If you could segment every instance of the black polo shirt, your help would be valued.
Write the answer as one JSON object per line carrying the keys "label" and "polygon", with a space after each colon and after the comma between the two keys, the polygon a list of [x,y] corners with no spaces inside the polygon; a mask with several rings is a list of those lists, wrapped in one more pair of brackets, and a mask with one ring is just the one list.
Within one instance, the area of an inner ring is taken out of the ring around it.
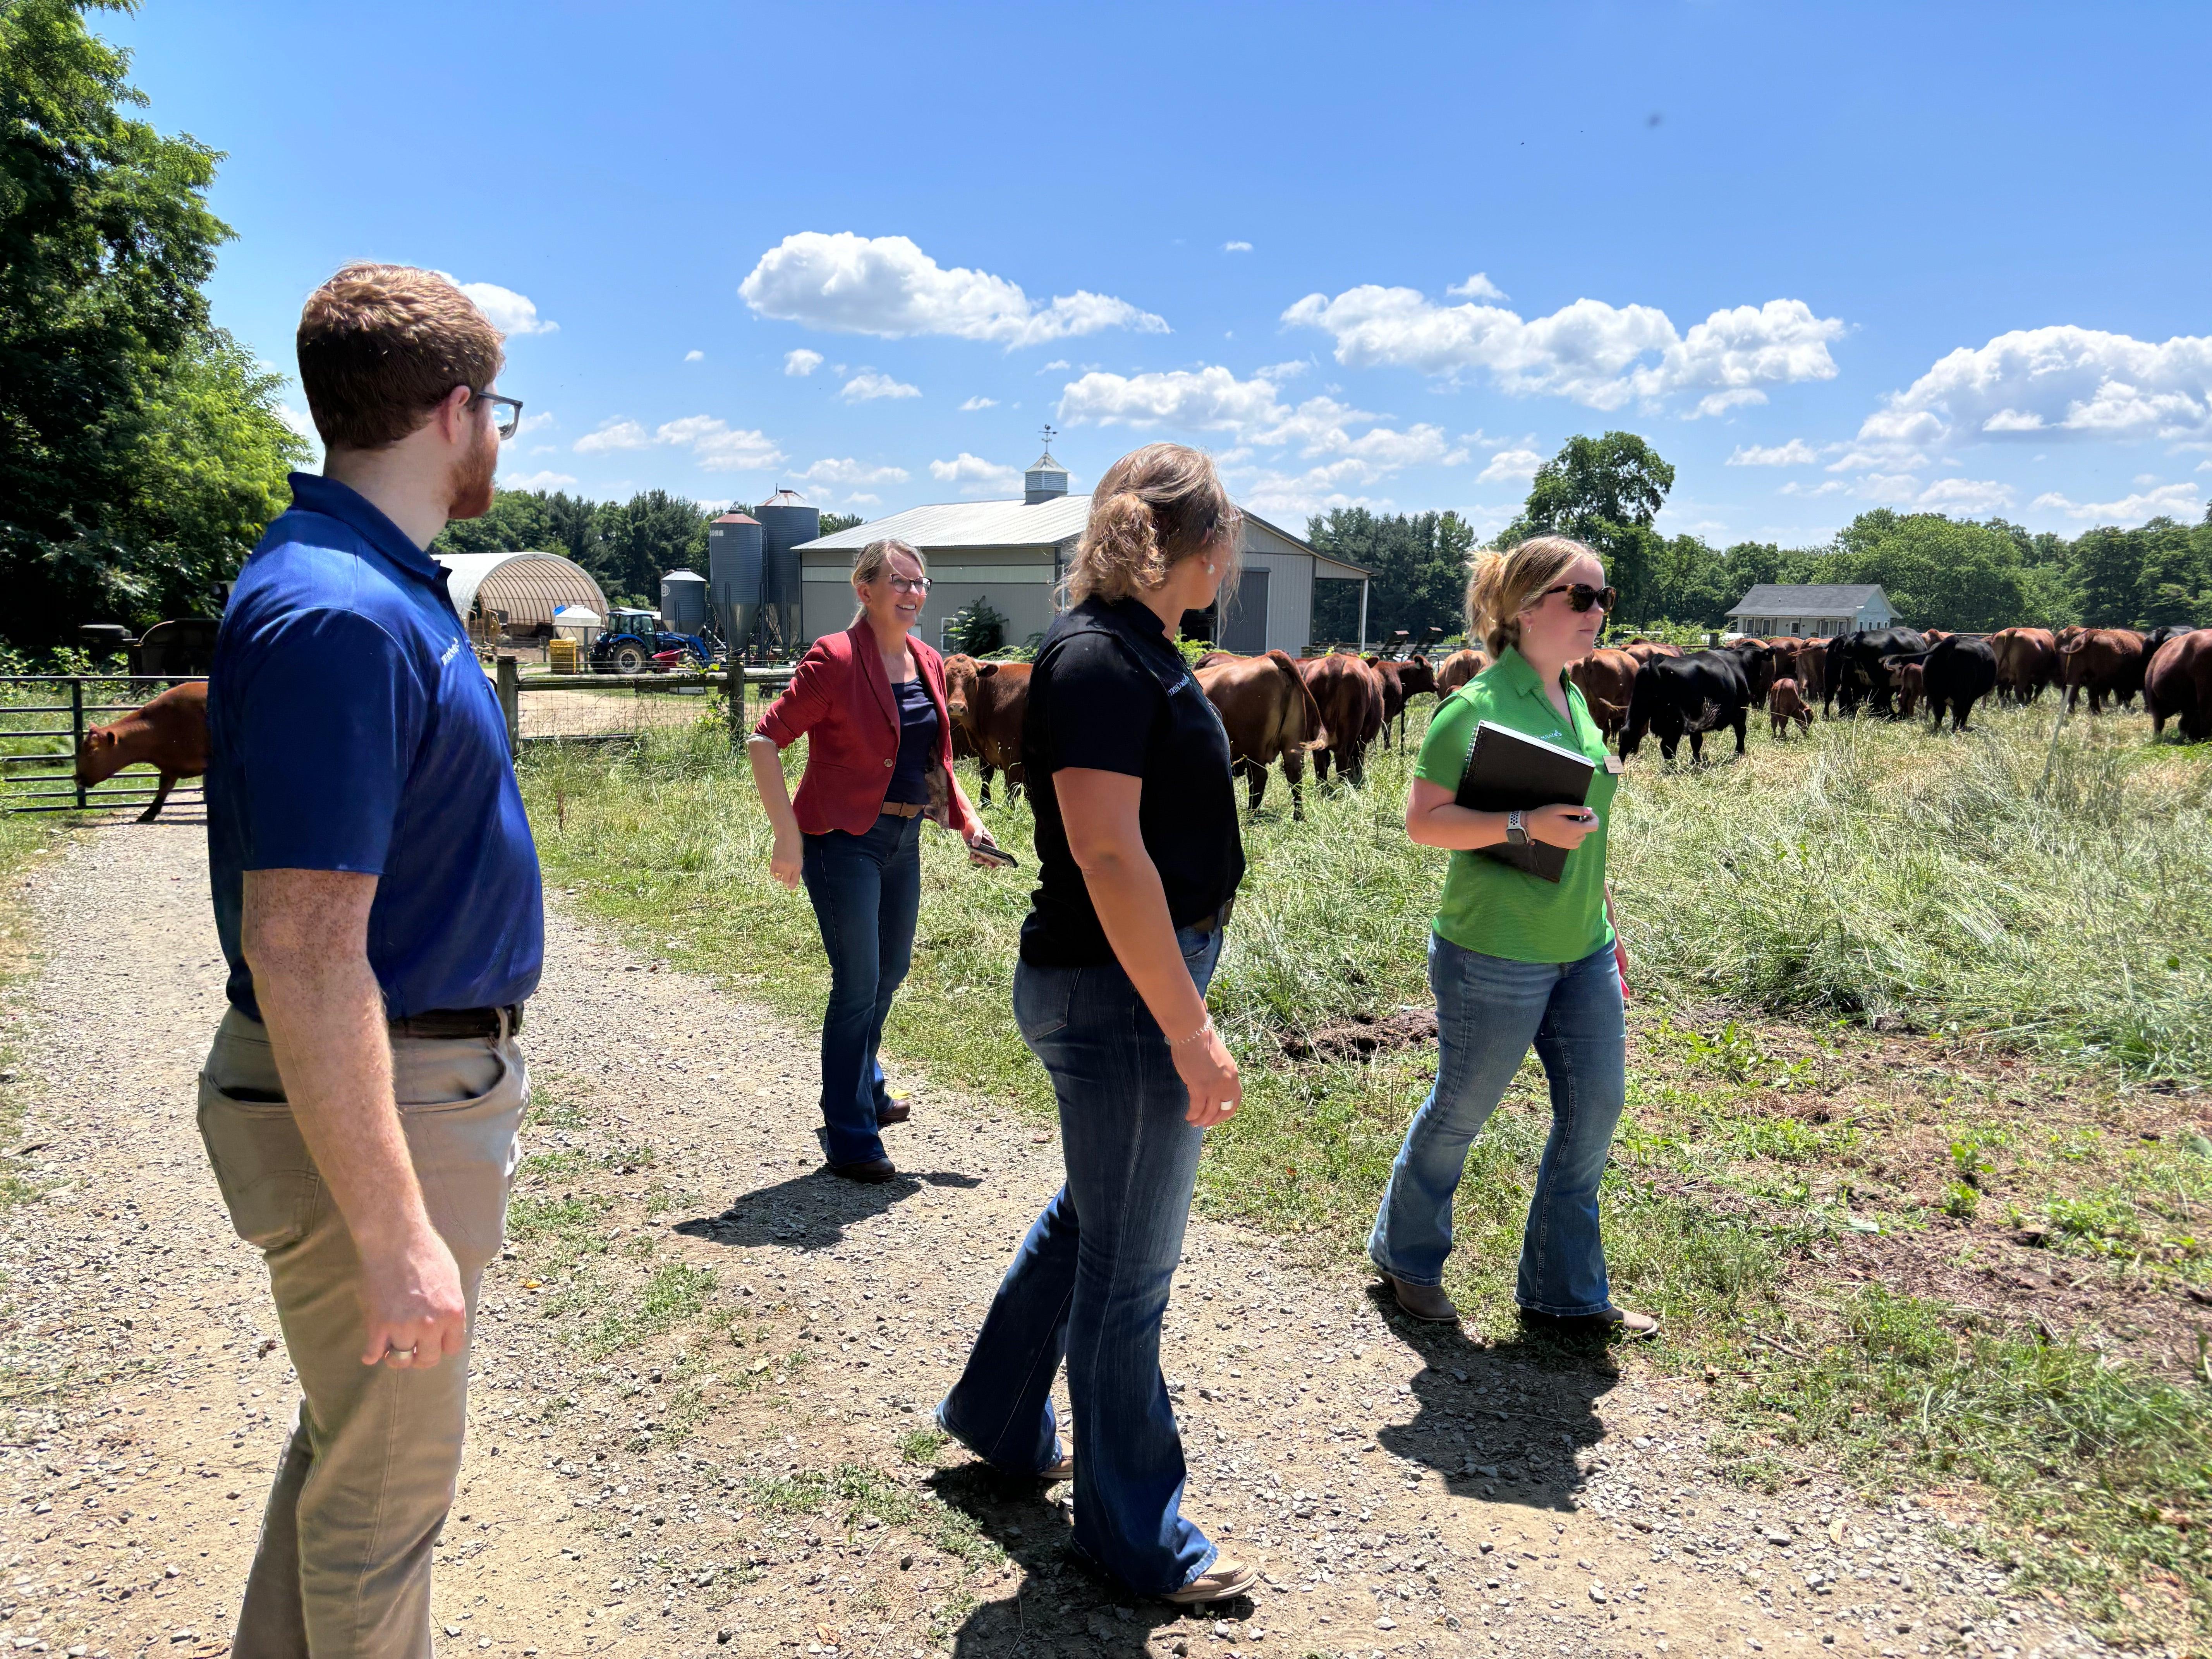
{"label": "black polo shirt", "polygon": [[1032,672],[1021,749],[1033,808],[1040,878],[1020,939],[1023,961],[1042,968],[1106,965],[1115,960],[1066,839],[1052,775],[1067,767],[1109,771],[1140,778],[1139,825],[1144,847],[1159,872],[1171,920],[1179,928],[1217,914],[1238,889],[1244,865],[1227,733],[1159,618],[1139,601],[1090,599],[1059,617],[1048,631]]}

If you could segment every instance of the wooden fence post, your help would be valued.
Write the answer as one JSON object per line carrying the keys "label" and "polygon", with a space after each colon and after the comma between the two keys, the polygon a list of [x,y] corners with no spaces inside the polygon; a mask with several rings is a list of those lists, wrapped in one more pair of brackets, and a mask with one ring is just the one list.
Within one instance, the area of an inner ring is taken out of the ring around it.
{"label": "wooden fence post", "polygon": [[497,693],[503,714],[510,747],[510,759],[519,757],[520,747],[519,695],[519,664],[513,655],[501,654],[495,660]]}
{"label": "wooden fence post", "polygon": [[744,699],[745,684],[742,660],[733,654],[726,665],[726,696],[732,751],[741,750],[745,741]]}

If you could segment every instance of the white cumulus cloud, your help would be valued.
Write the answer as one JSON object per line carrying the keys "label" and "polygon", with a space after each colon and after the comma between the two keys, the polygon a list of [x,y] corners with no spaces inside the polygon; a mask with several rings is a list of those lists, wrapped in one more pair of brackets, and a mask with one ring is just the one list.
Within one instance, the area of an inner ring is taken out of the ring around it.
{"label": "white cumulus cloud", "polygon": [[1223,252],[1249,252],[1253,250],[1253,244],[1246,240],[1230,240],[1224,243]]}
{"label": "white cumulus cloud", "polygon": [[1488,278],[1486,273],[1478,271],[1460,283],[1450,285],[1446,290],[1448,295],[1505,303],[1510,297]]}
{"label": "white cumulus cloud", "polygon": [[575,453],[587,454],[645,448],[653,441],[645,428],[635,421],[617,419],[606,422],[595,430],[578,439],[572,447]]}
{"label": "white cumulus cloud", "polygon": [[2132,494],[2117,501],[2104,502],[2076,502],[2058,492],[2047,492],[2034,498],[2033,507],[2056,511],[2079,520],[2094,520],[2112,524],[2136,524],[2160,514],[2185,520],[2195,520],[2204,508],[2203,493],[2200,487],[2182,482]]}
{"label": "white cumulus cloud", "polygon": [[969,398],[959,405],[959,412],[975,412],[997,406],[997,399],[976,394]]}
{"label": "white cumulus cloud", "polygon": [[702,349],[693,348],[685,353],[683,361],[686,363],[703,361],[705,355]]}
{"label": "white cumulus cloud", "polygon": [[800,348],[787,352],[784,361],[783,372],[786,376],[801,377],[811,375],[824,361],[823,355],[809,349]]}
{"label": "white cumulus cloud", "polygon": [[1528,449],[1507,449],[1496,453],[1478,476],[1478,482],[1486,483],[1516,481],[1532,479],[1541,465],[1543,458],[1538,452]]}
{"label": "white cumulus cloud", "polygon": [[787,459],[776,445],[759,430],[732,428],[720,418],[700,415],[666,422],[655,428],[654,438],[658,443],[689,448],[700,466],[713,471],[751,471],[769,468]]}
{"label": "white cumulus cloud", "polygon": [[952,460],[933,460],[928,464],[932,477],[939,482],[959,485],[964,495],[1010,495],[1022,489],[1024,476],[1018,468],[994,463],[963,450]]}
{"label": "white cumulus cloud", "polygon": [[1683,395],[1696,397],[1692,414],[1715,414],[1738,404],[1765,401],[1765,385],[1832,378],[1837,370],[1827,345],[1845,329],[1840,319],[1818,318],[1802,301],[1780,299],[1714,313],[1684,333],[1658,308],[1582,299],[1547,316],[1527,319],[1494,303],[1439,306],[1416,289],[1370,284],[1335,295],[1310,295],[1281,314],[1285,324],[1316,328],[1333,336],[1336,361],[1349,367],[1400,366],[1455,380],[1480,370],[1508,393],[1558,395],[1596,409],[1613,410],[1635,399],[1653,405]]}
{"label": "white cumulus cloud", "polygon": [[553,489],[576,483],[577,480],[574,476],[550,470],[514,475],[500,474],[497,480],[500,487],[517,490]]}
{"label": "white cumulus cloud", "polygon": [[842,389],[842,395],[848,402],[860,402],[886,398],[896,399],[920,397],[918,386],[899,381],[890,376],[870,370],[860,373],[847,381]]}
{"label": "white cumulus cloud", "polygon": [[527,296],[497,284],[487,283],[459,283],[459,287],[501,334],[510,336],[546,334],[558,331],[558,323],[539,318],[536,306]]}
{"label": "white cumulus cloud", "polygon": [[963,267],[942,268],[908,237],[796,233],[764,254],[738,289],[741,296],[757,314],[830,331],[896,337],[933,334],[994,342],[1011,349],[1117,328],[1148,332],[1168,332],[1164,319],[1119,299],[1080,289],[1040,305],[1007,278]]}
{"label": "white cumulus cloud", "polygon": [[805,482],[822,489],[848,491],[873,485],[906,483],[909,476],[905,470],[895,465],[868,465],[850,458],[824,459],[814,463],[798,476]]}
{"label": "white cumulus cloud", "polygon": [[[2177,336],[2160,343],[2070,325],[2002,333],[1981,347],[1954,349],[1868,416],[1838,469],[1919,463],[1929,454],[1977,441],[2031,437],[2036,441],[2092,439],[2201,441],[2212,436],[2212,337]],[[2087,517],[2124,503],[2081,508]]]}
{"label": "white cumulus cloud", "polygon": [[1766,447],[1753,445],[1736,447],[1724,464],[1734,466],[1785,466],[1814,465],[1819,459],[1819,453],[1802,439],[1792,439],[1781,445]]}

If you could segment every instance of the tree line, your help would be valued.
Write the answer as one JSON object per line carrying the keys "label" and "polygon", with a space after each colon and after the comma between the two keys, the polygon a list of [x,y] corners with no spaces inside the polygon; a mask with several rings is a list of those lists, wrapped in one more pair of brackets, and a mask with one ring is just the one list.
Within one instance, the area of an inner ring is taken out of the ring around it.
{"label": "tree line", "polygon": [[[1534,533],[1559,532],[1586,541],[1600,553],[1621,597],[1614,626],[1627,629],[1668,623],[1725,628],[1729,611],[1754,584],[1879,583],[1901,618],[1914,624],[1979,633],[2014,624],[2145,627],[2172,623],[2212,626],[2212,509],[2194,526],[2161,516],[2136,528],[2098,527],[2071,538],[2008,523],[1876,508],[1859,514],[1822,546],[1792,549],[1748,541],[1718,549],[1697,535],[1662,536],[1652,524],[1674,481],[1674,471],[1641,436],[1618,431],[1574,438],[1538,471],[1522,511],[1492,543],[1506,548]],[[1371,569],[1368,637],[1379,640],[1402,628],[1418,637],[1431,624],[1461,630],[1466,565],[1477,538],[1455,512],[1378,516],[1364,508],[1340,508],[1310,518],[1307,538],[1321,552]],[[1357,632],[1358,585],[1343,581],[1316,586],[1314,633],[1318,640],[1351,639]]]}

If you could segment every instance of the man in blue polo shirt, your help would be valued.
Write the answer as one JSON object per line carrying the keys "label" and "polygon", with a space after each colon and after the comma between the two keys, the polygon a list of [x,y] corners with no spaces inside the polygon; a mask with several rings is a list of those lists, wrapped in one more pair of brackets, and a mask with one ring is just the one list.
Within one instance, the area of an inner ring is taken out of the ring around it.
{"label": "man in blue polo shirt", "polygon": [[410,267],[357,265],[341,271],[307,300],[297,337],[301,383],[327,453],[323,477],[293,475],[294,507],[272,524],[241,571],[223,619],[210,681],[208,799],[211,883],[231,1000],[201,1078],[200,1128],[236,1231],[262,1250],[304,1402],[269,1498],[232,1654],[243,1659],[394,1659],[429,1654],[430,1554],[453,1497],[465,1429],[468,1329],[481,1274],[499,1248],[528,1082],[515,1035],[543,959],[538,864],[510,763],[503,715],[426,548],[447,522],[488,510],[501,435],[512,435],[520,405],[492,391],[504,358],[501,335],[450,281]]}

